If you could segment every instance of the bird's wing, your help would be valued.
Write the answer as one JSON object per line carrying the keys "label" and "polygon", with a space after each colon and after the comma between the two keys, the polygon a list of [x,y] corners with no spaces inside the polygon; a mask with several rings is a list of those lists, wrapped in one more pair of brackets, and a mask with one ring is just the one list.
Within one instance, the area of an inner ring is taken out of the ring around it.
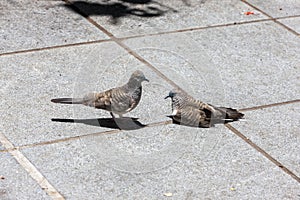
{"label": "bird's wing", "polygon": [[84,97],[83,99],[84,103],[83,103],[84,105],[94,107],[98,109],[102,109],[110,111],[111,109],[111,103],[112,93],[112,89],[106,91],[97,93],[90,93],[85,96]]}
{"label": "bird's wing", "polygon": [[215,107],[214,106],[203,102],[195,99],[191,99],[188,103],[188,106],[190,106],[200,110],[203,110],[208,116],[208,113],[215,113],[216,111]]}
{"label": "bird's wing", "polygon": [[210,127],[210,117],[208,117],[204,111],[191,106],[188,106],[183,109],[177,111],[176,115],[172,118],[175,118],[173,119],[183,124],[200,127]]}
{"label": "bird's wing", "polygon": [[130,111],[131,109],[132,111],[132,106],[134,102],[133,98],[132,97],[124,88],[120,87],[121,88],[117,88],[113,89],[112,94],[112,111],[118,113],[125,113]]}
{"label": "bird's wing", "polygon": [[117,87],[119,88],[113,88],[109,90],[103,92],[97,93],[91,93],[85,96],[84,99],[85,105],[97,108],[98,109],[102,109],[116,113],[125,113],[130,111],[133,107],[135,103],[136,103],[128,93],[128,92],[121,87]]}

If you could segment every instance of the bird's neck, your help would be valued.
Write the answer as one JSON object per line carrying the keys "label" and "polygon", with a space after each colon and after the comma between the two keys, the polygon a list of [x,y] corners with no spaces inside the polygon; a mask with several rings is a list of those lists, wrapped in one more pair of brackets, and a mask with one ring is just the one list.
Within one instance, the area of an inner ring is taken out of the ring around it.
{"label": "bird's neck", "polygon": [[127,84],[128,89],[136,89],[140,87],[141,87],[141,82],[136,80],[137,79],[130,79]]}
{"label": "bird's neck", "polygon": [[185,102],[182,98],[178,97],[173,97],[172,99],[172,103],[173,109],[177,108],[175,109],[181,109],[184,105],[185,103],[183,102]]}

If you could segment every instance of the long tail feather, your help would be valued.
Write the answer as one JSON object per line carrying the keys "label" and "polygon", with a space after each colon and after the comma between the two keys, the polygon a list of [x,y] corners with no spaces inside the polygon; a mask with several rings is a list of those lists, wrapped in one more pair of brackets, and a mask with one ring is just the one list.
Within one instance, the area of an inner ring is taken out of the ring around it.
{"label": "long tail feather", "polygon": [[230,119],[234,121],[238,121],[236,120],[243,119],[241,118],[245,115],[244,114],[239,112],[239,111],[235,109],[222,107],[218,107],[218,109],[225,113],[225,119]]}
{"label": "long tail feather", "polygon": [[51,102],[55,103],[66,104],[81,104],[83,103],[83,99],[79,98],[57,98],[55,99],[51,99]]}

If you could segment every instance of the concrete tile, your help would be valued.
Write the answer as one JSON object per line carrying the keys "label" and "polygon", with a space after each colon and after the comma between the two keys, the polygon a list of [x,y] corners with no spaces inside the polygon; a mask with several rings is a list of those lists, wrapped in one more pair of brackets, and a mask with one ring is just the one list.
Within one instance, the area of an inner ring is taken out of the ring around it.
{"label": "concrete tile", "polygon": [[300,25],[299,27],[300,21],[300,17],[295,17],[297,18],[290,18],[278,20],[280,22],[284,24],[295,31],[299,34],[300,34]]}
{"label": "concrete tile", "polygon": [[10,154],[6,153],[0,153],[0,176],[2,177],[0,180],[0,199],[2,200],[25,199],[23,200],[39,199],[37,200],[51,199],[40,187],[28,174],[13,158]]}
{"label": "concrete tile", "polygon": [[300,13],[300,6],[298,1],[296,0],[274,0],[276,1],[268,0],[264,1],[256,0],[247,0],[247,2],[248,2],[262,10],[273,17],[279,17],[290,16],[299,15]]}
{"label": "concrete tile", "polygon": [[135,35],[153,33],[203,26],[246,21],[267,18],[258,12],[256,15],[244,15],[243,12],[250,10],[250,7],[238,0],[229,0],[220,4],[220,2],[216,0],[188,0],[190,1],[178,0],[146,1],[132,1],[128,0],[112,1],[108,1],[94,0],[82,2],[73,0],[74,4],[113,34],[118,37],[130,36]]}
{"label": "concrete tile", "polygon": [[[97,136],[69,142],[36,147],[22,150],[35,164],[52,184],[68,199],[95,199],[100,196],[105,199],[165,199],[164,193],[171,192],[174,199],[198,199],[202,197],[209,199],[264,199],[268,198],[277,199],[296,199],[299,195],[300,187],[297,182],[223,126],[212,129],[201,129],[171,125],[167,125],[162,128],[171,130],[167,134],[161,130],[155,130],[159,127],[145,128],[143,132],[156,133],[156,136],[140,138],[134,141],[132,137],[134,132]],[[158,138],[162,141],[151,143]],[[175,150],[165,151],[170,148]]]}
{"label": "concrete tile", "polygon": [[[16,146],[57,139],[103,131],[114,130],[108,127],[99,127],[97,118],[112,118],[108,112],[79,105],[67,105],[55,104],[50,102],[51,98],[66,97],[81,97],[90,92],[95,91],[103,91],[107,89],[125,84],[128,80],[132,72],[138,69],[142,70],[150,81],[149,83],[143,83],[143,95],[140,103],[134,111],[124,115],[128,117],[138,117],[141,124],[164,121],[168,118],[164,117],[171,112],[170,102],[163,99],[169,91],[170,86],[152,71],[112,42],[104,42],[106,43],[65,48],[55,49],[33,53],[20,54],[0,57],[0,94],[2,99],[0,109],[3,114],[3,118],[0,123],[0,129]],[[52,122],[51,118],[68,119],[81,119],[73,123]]]}
{"label": "concrete tile", "polygon": [[299,177],[300,175],[300,154],[299,156],[300,149],[299,144],[300,140],[300,136],[299,134],[300,130],[299,126],[300,122],[300,106],[299,102],[294,104],[284,105],[252,111],[246,112],[247,121],[242,123],[232,125],[242,132],[250,139],[255,143],[264,149],[272,156],[292,171]]}
{"label": "concrete tile", "polygon": [[55,45],[59,45],[103,39],[107,39],[108,37],[91,24],[85,19],[83,17],[68,10],[58,1],[37,1],[25,0],[17,1],[3,0],[0,4],[0,10],[1,8],[0,17],[1,17],[0,24],[1,28],[0,33],[0,41],[1,45],[0,49],[0,53],[22,50],[36,48],[47,47]]}
{"label": "concrete tile", "polygon": [[197,98],[214,104],[241,108],[292,100],[299,98],[299,78],[300,70],[298,61],[300,58],[300,43],[299,38],[283,28],[271,22],[260,23],[209,29],[198,31],[194,31],[187,33],[177,33],[165,35],[151,36],[126,40],[125,43],[177,84]]}

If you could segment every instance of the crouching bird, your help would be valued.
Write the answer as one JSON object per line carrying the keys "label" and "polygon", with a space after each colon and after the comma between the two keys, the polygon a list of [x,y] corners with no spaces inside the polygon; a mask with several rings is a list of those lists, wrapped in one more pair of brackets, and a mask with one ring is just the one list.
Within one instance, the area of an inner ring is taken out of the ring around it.
{"label": "crouching bird", "polygon": [[174,89],[169,92],[169,95],[164,99],[171,98],[172,102],[172,114],[168,116],[172,119],[174,123],[191,126],[196,127],[208,128],[218,123],[226,123],[236,121],[242,118],[244,115],[235,109],[223,107],[217,107],[210,104],[205,103],[195,99],[183,91],[176,89]]}
{"label": "crouching bird", "polygon": [[50,100],[54,103],[69,104],[82,104],[86,106],[95,107],[93,108],[109,111],[112,117],[115,118],[114,114],[118,114],[121,119],[122,115],[133,110],[137,106],[140,101],[142,94],[142,82],[145,81],[150,82],[144,75],[142,71],[138,70],[133,72],[129,80],[125,85],[107,90],[102,92],[89,93],[82,98],[58,98]]}

